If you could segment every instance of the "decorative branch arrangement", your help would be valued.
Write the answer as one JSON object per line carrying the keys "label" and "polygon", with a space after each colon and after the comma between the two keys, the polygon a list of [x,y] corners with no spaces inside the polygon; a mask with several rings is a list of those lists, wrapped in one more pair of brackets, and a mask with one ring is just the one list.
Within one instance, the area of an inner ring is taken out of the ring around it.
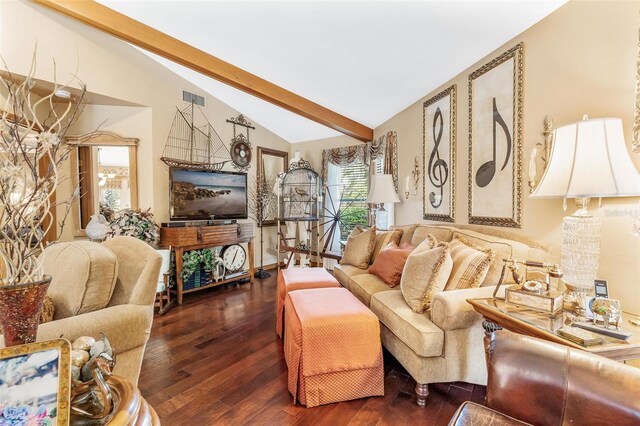
{"label": "decorative branch arrangement", "polygon": [[277,206],[277,195],[273,192],[276,182],[276,176],[267,174],[262,166],[263,174],[254,179],[249,189],[249,212],[251,216],[256,222],[258,227],[260,227],[260,270],[253,275],[258,278],[266,278],[270,276],[269,272],[264,271],[263,256],[264,251],[263,248],[264,243],[263,234],[264,223],[271,217],[276,210]]}
{"label": "decorative branch arrangement", "polygon": [[273,191],[276,181],[276,176],[265,172],[264,176],[254,178],[249,188],[249,211],[251,218],[255,220],[258,226],[262,227],[264,222],[273,216],[277,206],[277,196]]}
{"label": "decorative branch arrangement", "polygon": [[[36,61],[35,52],[28,76],[23,78],[4,71],[0,76],[0,97],[4,102],[0,120],[0,285],[15,285],[43,280],[42,260],[40,256],[44,248],[47,233],[56,227],[51,211],[59,205],[66,206],[59,224],[62,228],[72,206],[72,202],[78,195],[78,189],[74,190],[72,196],[65,200],[52,203],[52,197],[62,179],[59,174],[61,165],[67,158],[71,148],[61,143],[69,127],[76,122],[81,112],[86,86],[75,77],[65,85],[58,84],[54,73],[53,88],[41,97],[32,91],[36,82],[34,78]],[[59,98],[56,94],[67,88],[74,82],[80,86],[81,94],[68,99]]]}

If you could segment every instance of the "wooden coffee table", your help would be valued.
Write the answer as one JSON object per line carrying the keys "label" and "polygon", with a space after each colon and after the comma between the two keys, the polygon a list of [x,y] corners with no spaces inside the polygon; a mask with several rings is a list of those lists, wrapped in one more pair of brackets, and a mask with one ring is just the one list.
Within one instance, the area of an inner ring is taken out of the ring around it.
{"label": "wooden coffee table", "polygon": [[603,344],[585,347],[560,337],[556,332],[567,321],[568,313],[561,312],[554,320],[548,315],[491,298],[484,298],[480,299],[467,299],[474,309],[485,318],[483,325],[485,332],[485,348],[488,343],[488,339],[492,332],[503,328],[510,331],[542,339],[593,353],[618,361],[640,358],[640,327],[630,324],[625,318],[620,326],[623,330],[634,334],[629,340],[624,341],[604,336],[605,340]]}

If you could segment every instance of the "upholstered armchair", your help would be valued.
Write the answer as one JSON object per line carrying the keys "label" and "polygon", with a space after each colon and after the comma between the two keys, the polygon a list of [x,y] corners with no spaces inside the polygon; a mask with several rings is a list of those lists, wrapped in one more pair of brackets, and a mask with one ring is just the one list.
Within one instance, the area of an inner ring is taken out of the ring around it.
{"label": "upholstered armchair", "polygon": [[72,341],[83,334],[99,338],[101,333],[106,334],[117,353],[115,373],[137,385],[145,347],[149,337],[153,318],[153,308],[161,262],[161,256],[146,243],[131,237],[116,237],[101,244],[87,241],[54,244],[45,250],[44,272],[52,276],[52,282],[47,294],[52,298],[55,308],[54,321],[39,325],[38,340],[50,340],[61,336]]}
{"label": "upholstered armchair", "polygon": [[460,426],[481,425],[578,425],[583,426],[608,424],[619,426],[640,424],[640,370],[600,356],[546,341],[500,330],[492,335],[488,356],[488,382],[485,406],[465,401],[451,420],[450,425]]}

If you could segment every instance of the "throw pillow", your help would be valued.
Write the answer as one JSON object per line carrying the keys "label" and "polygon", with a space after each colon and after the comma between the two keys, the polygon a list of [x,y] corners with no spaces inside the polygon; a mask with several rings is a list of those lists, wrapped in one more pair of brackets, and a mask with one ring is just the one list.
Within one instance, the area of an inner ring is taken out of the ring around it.
{"label": "throw pillow", "polygon": [[356,226],[348,237],[345,249],[340,264],[346,264],[354,266],[360,269],[364,269],[368,268],[375,243],[376,228],[375,226],[364,231],[360,226]]}
{"label": "throw pillow", "polygon": [[449,243],[442,242],[433,247],[428,239],[427,239],[416,248],[407,259],[401,278],[400,286],[404,299],[414,312],[418,313],[422,313],[430,309],[431,302],[435,293],[443,290],[446,285],[453,266],[453,261],[449,252]]}
{"label": "throw pillow", "polygon": [[373,263],[380,252],[384,248],[391,242],[398,244],[402,235],[402,230],[391,230],[389,231],[378,231],[376,232],[374,249],[372,255],[371,262]]}
{"label": "throw pillow", "polygon": [[94,242],[84,241],[77,241],[73,242],[51,244],[45,249],[43,263],[45,273],[52,276],[52,280],[48,290],[49,294],[55,302],[56,307],[55,320],[61,319],[103,309],[108,305],[112,297],[118,275],[118,261],[115,254],[106,247]]}
{"label": "throw pillow", "polygon": [[416,223],[411,225],[394,225],[390,226],[390,230],[402,230],[402,235],[399,244],[401,246],[405,243],[410,244],[412,239],[413,234],[416,229],[418,225]]}
{"label": "throw pillow", "polygon": [[495,250],[476,246],[458,235],[450,244],[450,250],[453,261],[453,270],[444,291],[463,289],[475,288],[480,286],[486,276],[495,257]]}
{"label": "throw pillow", "polygon": [[399,248],[396,242],[391,242],[384,248],[379,253],[368,272],[377,276],[385,282],[389,287],[393,288],[400,284],[403,269],[407,259],[413,250],[413,246],[406,244]]}

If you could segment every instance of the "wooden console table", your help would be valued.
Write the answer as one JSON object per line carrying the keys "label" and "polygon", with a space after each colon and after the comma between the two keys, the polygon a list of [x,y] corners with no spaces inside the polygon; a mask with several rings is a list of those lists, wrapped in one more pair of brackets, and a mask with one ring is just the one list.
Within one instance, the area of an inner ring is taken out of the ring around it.
{"label": "wooden console table", "polygon": [[[178,304],[182,304],[183,294],[217,286],[243,279],[250,279],[252,284],[254,280],[254,228],[252,223],[237,223],[225,225],[184,227],[168,228],[164,227],[160,228],[160,245],[166,249],[170,248],[175,252],[177,297]],[[200,287],[184,290],[181,276],[183,255],[185,251],[201,249],[240,243],[248,243],[248,249],[247,255],[249,266],[248,273],[237,276],[217,282],[212,282]]]}
{"label": "wooden console table", "polygon": [[549,315],[537,312],[526,308],[508,304],[503,301],[490,298],[467,299],[474,309],[485,318],[483,325],[485,332],[485,348],[492,332],[503,328],[513,332],[538,338],[596,354],[618,361],[640,358],[640,327],[629,324],[626,320],[622,322],[621,328],[634,334],[628,341],[624,341],[604,336],[605,343],[586,347],[572,342],[557,335],[556,331],[565,323],[564,312],[559,314],[555,319],[550,319]]}

